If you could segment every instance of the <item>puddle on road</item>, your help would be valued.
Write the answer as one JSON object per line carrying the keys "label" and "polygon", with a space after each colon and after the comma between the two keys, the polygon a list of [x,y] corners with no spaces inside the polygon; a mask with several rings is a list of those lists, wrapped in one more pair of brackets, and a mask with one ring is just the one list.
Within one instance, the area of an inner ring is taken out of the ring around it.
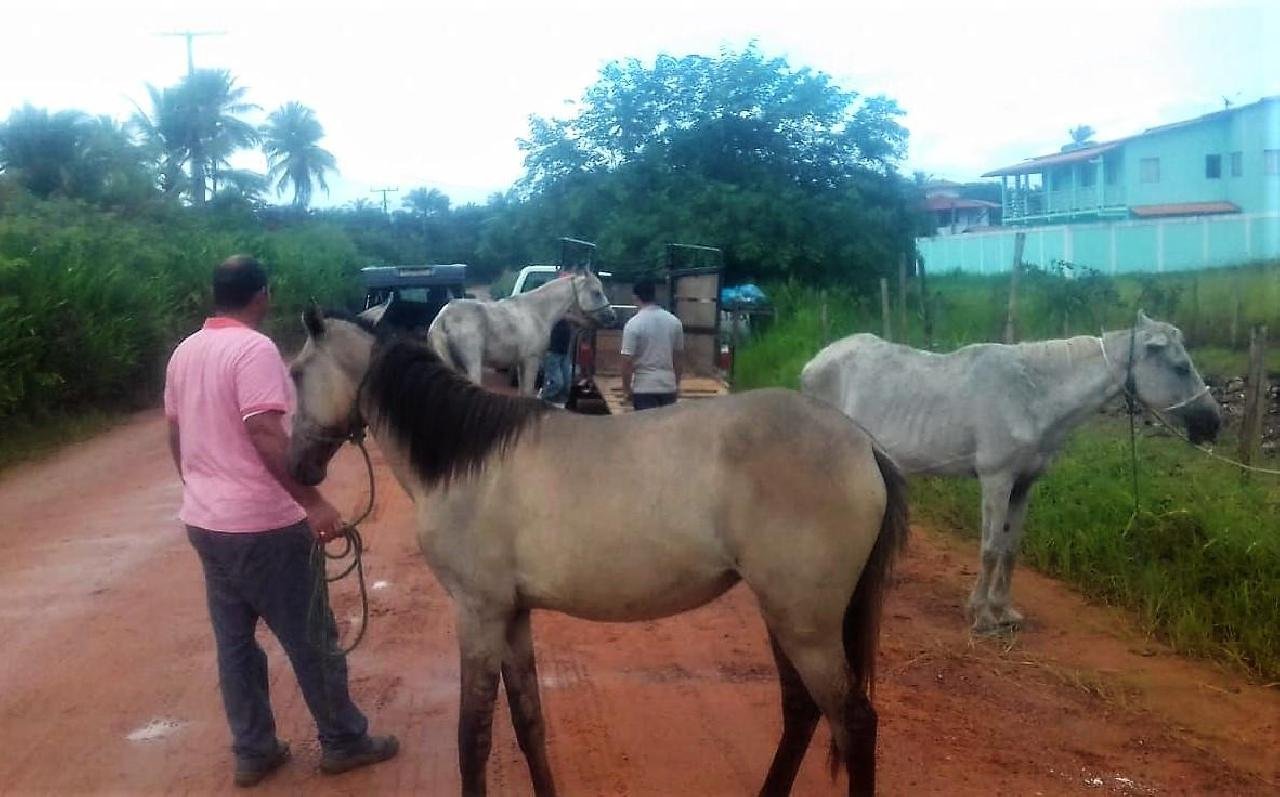
{"label": "puddle on road", "polygon": [[385,589],[389,586],[389,582],[384,580],[379,580],[374,582],[370,587],[374,590],[381,590]]}
{"label": "puddle on road", "polygon": [[154,741],[166,738],[184,726],[185,722],[169,719],[158,719],[152,721],[128,734],[126,738],[130,741],[141,742]]}

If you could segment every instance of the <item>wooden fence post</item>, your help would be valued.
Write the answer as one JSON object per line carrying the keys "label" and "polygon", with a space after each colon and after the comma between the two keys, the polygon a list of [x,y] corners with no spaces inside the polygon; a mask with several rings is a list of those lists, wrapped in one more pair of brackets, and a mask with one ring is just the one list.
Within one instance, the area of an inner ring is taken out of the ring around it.
{"label": "wooden fence post", "polygon": [[1233,279],[1232,283],[1233,287],[1232,296],[1232,312],[1230,324],[1230,346],[1233,350],[1238,347],[1239,337],[1239,328],[1242,306],[1238,277]]}
{"label": "wooden fence post", "polygon": [[822,341],[822,347],[828,345],[831,341],[828,307],[827,291],[823,289],[820,294],[820,321]]}
{"label": "wooden fence post", "polygon": [[891,308],[889,294],[888,279],[883,277],[880,280],[881,305],[882,313],[882,338],[887,341],[892,341],[892,329]]}
{"label": "wooden fence post", "polygon": [[901,253],[899,258],[898,281],[899,329],[903,344],[909,342],[909,326],[907,312],[907,285],[908,281],[907,266],[907,257],[905,253]]}
{"label": "wooden fence post", "polygon": [[1014,253],[1012,267],[1006,325],[1004,333],[1004,343],[1009,344],[1016,342],[1017,327],[1016,310],[1017,287],[1022,266],[1023,253],[1025,245],[1026,232],[1020,231],[1015,234]]}
{"label": "wooden fence post", "polygon": [[1262,324],[1251,329],[1249,356],[1249,363],[1246,383],[1244,415],[1241,427],[1239,457],[1242,462],[1249,464],[1255,463],[1259,457],[1263,425],[1269,398],[1269,382],[1265,363],[1267,343],[1267,327]]}
{"label": "wooden fence post", "polygon": [[924,260],[921,256],[916,259],[921,311],[924,335],[924,342],[926,349],[932,350],[934,345],[933,336],[933,316],[931,308],[932,302],[927,290],[926,269]]}

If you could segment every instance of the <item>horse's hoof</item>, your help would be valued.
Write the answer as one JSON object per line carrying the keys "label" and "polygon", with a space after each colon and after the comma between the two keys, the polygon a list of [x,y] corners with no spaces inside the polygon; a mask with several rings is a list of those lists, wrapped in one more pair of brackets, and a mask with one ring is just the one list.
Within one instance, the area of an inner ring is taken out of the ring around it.
{"label": "horse's hoof", "polygon": [[1020,627],[1024,621],[1024,615],[1017,610],[1011,607],[1004,607],[997,615],[997,620],[1002,626],[1014,628]]}
{"label": "horse's hoof", "polygon": [[1000,633],[1003,629],[1001,625],[988,607],[983,606],[973,607],[974,617],[972,628],[972,633],[981,636],[987,636]]}

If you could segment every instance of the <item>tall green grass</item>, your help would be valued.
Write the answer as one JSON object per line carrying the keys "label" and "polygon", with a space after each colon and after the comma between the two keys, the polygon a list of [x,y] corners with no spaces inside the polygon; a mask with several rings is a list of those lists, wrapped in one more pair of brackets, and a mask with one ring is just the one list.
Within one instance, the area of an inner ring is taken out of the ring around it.
{"label": "tall green grass", "polygon": [[[1260,475],[1245,483],[1236,469],[1212,461],[1173,438],[1144,439],[1140,446],[1140,489],[1144,510],[1133,518],[1126,427],[1101,421],[1079,431],[1049,474],[1034,490],[1023,551],[1027,562],[1077,586],[1092,598],[1134,609],[1146,629],[1184,652],[1230,659],[1268,680],[1280,679],[1280,480]],[[801,368],[825,343],[855,331],[881,331],[878,304],[848,292],[780,286],[774,290],[778,313],[770,328],[756,335],[735,357],[735,389],[775,385],[796,387]],[[1000,337],[1007,301],[1007,280],[954,277],[930,282],[947,300],[935,322],[934,343],[937,350]],[[913,481],[913,510],[928,522],[977,537],[981,512],[975,480],[919,479]],[[1179,323],[1195,343],[1196,319],[1221,318],[1221,310],[1200,305],[1197,315],[1179,317],[1181,303],[1158,295],[1164,284],[1133,283],[1112,283],[1113,294],[1087,311],[1106,319],[1102,325],[1122,326],[1142,292],[1166,303],[1150,311]],[[1053,280],[1041,274],[1028,281],[1020,309],[1025,337],[1050,337],[1062,333],[1061,304],[1054,304]],[[1271,280],[1271,270],[1257,267],[1223,275],[1201,274],[1202,284],[1229,285],[1235,280]],[[1219,345],[1202,349],[1215,367],[1236,368],[1239,350]],[[1259,305],[1244,314],[1246,321],[1269,320],[1263,313],[1280,311]],[[1086,332],[1093,320],[1076,322],[1067,316],[1068,332]],[[923,332],[916,318],[906,334],[919,346]],[[1208,331],[1199,340],[1214,343],[1224,336]]]}
{"label": "tall green grass", "polygon": [[210,308],[209,283],[214,265],[237,251],[257,255],[271,271],[275,315],[268,330],[283,338],[286,346],[299,336],[298,310],[311,295],[322,301],[345,303],[357,289],[354,275],[360,259],[347,236],[322,222],[270,230],[232,218],[161,207],[149,216],[125,218],[70,201],[18,201],[0,213],[0,422],[38,424],[43,419],[85,408],[108,410],[153,403],[158,397],[164,362],[173,344],[197,327]]}

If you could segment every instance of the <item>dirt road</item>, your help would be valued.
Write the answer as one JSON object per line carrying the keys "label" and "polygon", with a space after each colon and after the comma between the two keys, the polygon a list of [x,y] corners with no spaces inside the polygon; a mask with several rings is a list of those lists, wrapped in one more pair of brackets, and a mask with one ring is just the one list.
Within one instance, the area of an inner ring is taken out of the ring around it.
{"label": "dirt road", "polygon": [[[0,483],[0,793],[205,793],[229,790],[230,760],[197,561],[173,518],[179,495],[163,441],[162,420],[152,413],[38,464],[9,471]],[[1018,592],[1034,623],[1013,641],[969,640],[960,612],[974,557],[970,545],[918,529],[887,609],[879,691],[882,787],[885,794],[1066,794],[1082,792],[1266,794],[1280,791],[1280,691],[1256,686],[1210,665],[1186,661],[1135,634],[1125,614],[1090,606],[1048,578],[1020,572]],[[564,794],[731,795],[755,793],[781,729],[773,667],[751,595],[739,588],[711,606],[669,621],[608,626],[544,614],[534,620],[553,766]],[[280,734],[294,743],[296,758],[266,790],[284,793],[456,792],[456,652],[450,606],[412,546],[407,501],[386,473],[379,472],[381,503],[365,531],[373,606],[370,635],[352,659],[353,691],[379,730],[399,733],[404,749],[398,760],[369,771],[325,780],[314,772],[318,754],[304,707],[278,646],[267,641]],[[502,706],[496,721],[490,783],[495,794],[528,794],[526,773]],[[330,489],[341,507],[357,508],[364,488],[357,454],[346,450],[336,465]],[[841,793],[825,775],[825,731],[820,731],[796,792],[805,795]],[[334,598],[340,618],[350,616],[355,602],[345,593]]]}

